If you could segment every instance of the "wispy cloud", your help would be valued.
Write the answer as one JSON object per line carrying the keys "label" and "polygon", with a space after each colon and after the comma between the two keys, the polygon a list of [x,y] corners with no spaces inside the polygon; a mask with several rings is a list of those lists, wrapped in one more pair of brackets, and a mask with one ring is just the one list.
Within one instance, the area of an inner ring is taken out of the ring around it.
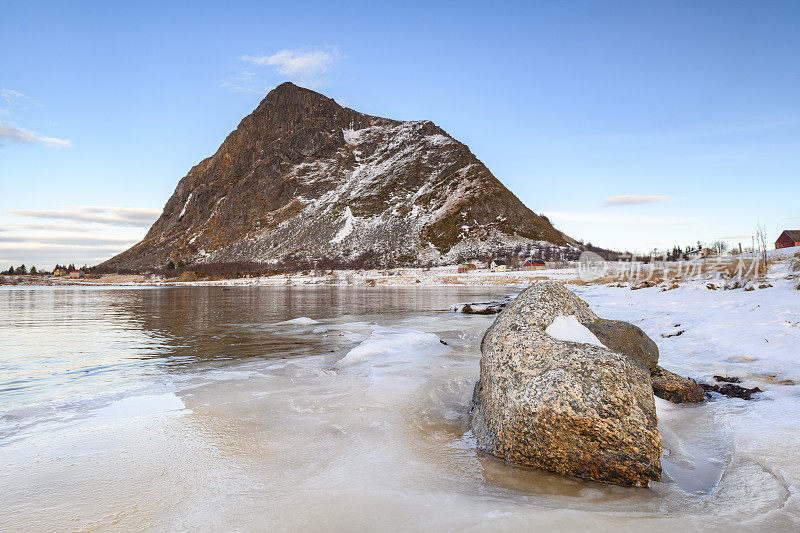
{"label": "wispy cloud", "polygon": [[624,195],[611,197],[604,200],[601,205],[605,207],[625,205],[639,205],[671,201],[675,199],[675,196],[653,195]]}
{"label": "wispy cloud", "polygon": [[20,100],[26,100],[24,101],[34,102],[31,97],[18,91],[4,88],[0,90],[0,97],[8,103]]}
{"label": "wispy cloud", "polygon": [[117,247],[123,245],[130,245],[135,244],[136,240],[128,238],[107,238],[80,236],[61,235],[0,235],[0,243],[24,243],[33,246],[40,244],[51,244],[67,246],[110,246]]}
{"label": "wispy cloud", "polygon": [[9,214],[40,219],[53,219],[66,220],[75,222],[107,224],[121,226],[146,227],[152,224],[160,214],[162,210],[147,208],[103,207],[91,206],[85,206],[69,210],[17,210],[9,211]]}
{"label": "wispy cloud", "polygon": [[5,226],[0,226],[0,232],[12,232],[32,230],[44,230],[60,232],[86,232],[97,231],[98,227],[92,227],[84,225],[74,224],[39,223],[35,222],[34,221],[29,223],[16,224]]}
{"label": "wispy cloud", "polygon": [[308,50],[310,51],[284,49],[270,55],[254,56],[245,55],[241,59],[259,65],[267,65],[276,67],[277,72],[283,75],[293,77],[309,77],[318,75],[327,71],[336,59],[336,53],[323,50]]}
{"label": "wispy cloud", "polygon": [[604,224],[694,224],[701,222],[706,219],[699,217],[671,216],[656,216],[636,214],[623,214],[604,212],[547,212],[546,214],[549,219],[556,222],[574,222]]}
{"label": "wispy cloud", "polygon": [[8,122],[0,121],[0,139],[7,139],[15,142],[27,144],[41,144],[54,147],[71,147],[71,143],[69,139],[62,139],[46,136],[34,131],[25,129]]}
{"label": "wispy cloud", "polygon": [[[261,67],[272,67],[275,73],[286,79],[290,79],[306,86],[315,87],[323,83],[322,75],[329,71],[332,67],[341,57],[337,47],[326,46],[328,47],[307,47],[295,49],[284,49],[270,54],[258,55],[244,55],[240,59],[247,63]],[[250,71],[243,71],[234,80],[223,85],[235,90],[245,92],[262,92],[262,87],[269,84],[260,82],[258,73]]]}

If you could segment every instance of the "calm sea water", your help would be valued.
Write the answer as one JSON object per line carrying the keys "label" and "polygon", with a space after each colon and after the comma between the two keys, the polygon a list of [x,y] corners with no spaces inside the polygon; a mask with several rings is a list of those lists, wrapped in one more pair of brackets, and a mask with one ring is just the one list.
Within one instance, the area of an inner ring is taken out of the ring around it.
{"label": "calm sea water", "polygon": [[[505,289],[433,288],[250,288],[188,287],[184,288],[2,288],[0,296],[0,530],[347,530],[514,529],[621,530],[708,526],[731,527],[741,513],[763,513],[780,507],[786,488],[763,482],[759,493],[736,492],[737,480],[719,485],[719,468],[687,475],[670,466],[664,480],[647,490],[603,486],[517,467],[476,452],[467,420],[469,399],[478,371],[480,337],[493,318],[450,313],[452,303],[499,298],[513,292]],[[680,437],[690,425],[715,426],[709,414],[696,410],[693,415],[667,419],[662,430],[676,466],[697,457],[706,440]],[[705,452],[707,465],[725,461],[713,451]]]}

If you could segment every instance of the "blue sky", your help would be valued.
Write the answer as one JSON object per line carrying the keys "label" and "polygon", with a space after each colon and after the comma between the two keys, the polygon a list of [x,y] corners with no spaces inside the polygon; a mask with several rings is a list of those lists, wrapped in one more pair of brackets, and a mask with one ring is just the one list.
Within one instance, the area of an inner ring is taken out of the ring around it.
{"label": "blue sky", "polygon": [[0,267],[23,262],[50,268],[54,262],[97,263],[142,238],[178,182],[194,164],[209,155],[275,84],[288,80],[311,87],[358,111],[399,119],[431,119],[465,144],[531,209],[547,215],[570,236],[611,248],[643,251],[723,238],[746,244],[759,222],[773,239],[781,229],[800,225],[800,2],[522,2],[518,3],[406,2],[401,4],[312,2],[138,3],[0,1]]}

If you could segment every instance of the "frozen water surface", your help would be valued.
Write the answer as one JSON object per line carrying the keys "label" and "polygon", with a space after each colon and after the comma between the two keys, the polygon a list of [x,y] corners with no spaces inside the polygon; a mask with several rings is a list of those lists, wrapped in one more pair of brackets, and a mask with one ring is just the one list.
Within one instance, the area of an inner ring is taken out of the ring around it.
{"label": "frozen water surface", "polygon": [[[399,529],[673,531],[676,527],[794,531],[798,529],[800,407],[798,359],[797,297],[786,292],[694,291],[689,288],[665,292],[588,287],[575,289],[601,316],[634,321],[658,342],[666,368],[703,379],[719,373],[738,375],[767,391],[754,402],[717,398],[703,405],[681,406],[657,401],[665,451],[663,480],[647,490],[600,485],[515,466],[477,452],[466,416],[478,369],[480,338],[494,317],[449,312],[453,302],[499,300],[514,292],[503,288],[389,288],[193,287],[150,289],[76,288],[0,289],[0,487],[0,530],[321,530]],[[678,323],[687,331],[678,337],[659,337]]]}

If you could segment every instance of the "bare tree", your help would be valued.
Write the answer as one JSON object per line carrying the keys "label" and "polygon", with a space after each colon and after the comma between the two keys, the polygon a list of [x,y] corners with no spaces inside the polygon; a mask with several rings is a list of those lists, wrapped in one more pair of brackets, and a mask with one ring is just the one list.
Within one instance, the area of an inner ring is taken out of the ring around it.
{"label": "bare tree", "polygon": [[767,265],[767,238],[766,229],[759,223],[756,230],[755,239],[757,251],[761,253],[762,259],[762,268],[766,271]]}
{"label": "bare tree", "polygon": [[729,248],[728,242],[723,241],[719,240],[712,243],[710,247],[717,255],[723,255]]}

